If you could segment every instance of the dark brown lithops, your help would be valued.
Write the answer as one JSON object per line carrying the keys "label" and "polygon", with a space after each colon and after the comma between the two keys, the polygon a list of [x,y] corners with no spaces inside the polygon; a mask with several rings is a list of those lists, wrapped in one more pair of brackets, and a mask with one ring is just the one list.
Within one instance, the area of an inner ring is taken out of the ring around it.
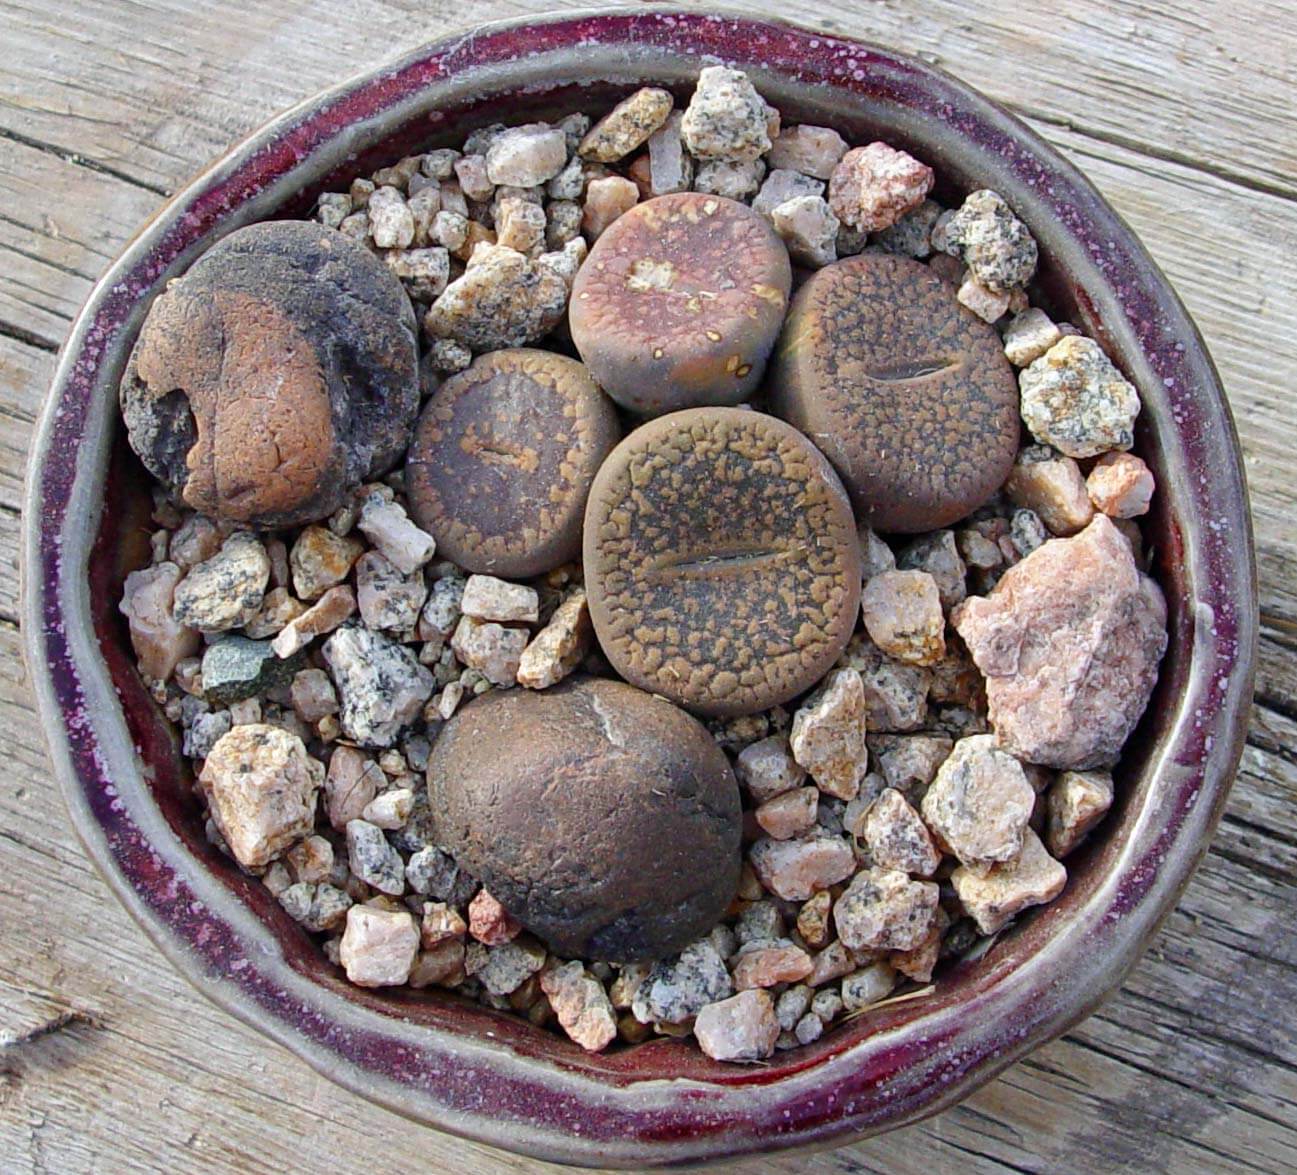
{"label": "dark brown lithops", "polygon": [[482,355],[466,370],[448,379],[428,402],[418,422],[407,465],[407,482],[413,516],[437,541],[441,553],[469,571],[506,576],[532,576],[579,557],[583,511],[592,479],[620,435],[615,410],[580,362],[555,353],[521,348]]}
{"label": "dark brown lithops", "polygon": [[914,532],[942,527],[970,513],[993,495],[1011,470],[1019,438],[1017,384],[996,331],[957,303],[950,288],[929,267],[908,258],[883,254],[852,257],[818,271],[797,292],[772,364],[771,409],[813,438],[842,476],[860,521],[882,531]]}
{"label": "dark brown lithops", "polygon": [[443,728],[428,764],[429,797],[439,843],[520,921],[562,956],[620,961],[659,958],[679,950],[712,927],[734,897],[740,866],[740,800],[728,759],[702,725],[673,705],[619,682],[579,677],[547,691],[492,692],[468,704]]}
{"label": "dark brown lithops", "polygon": [[568,312],[573,341],[600,386],[623,406],[650,416],[699,405],[733,405],[747,398],[759,382],[785,313],[791,286],[791,270],[786,249],[764,219],[739,201],[700,193],[676,193],[640,203],[618,218],[599,238],[577,275]]}
{"label": "dark brown lithops", "polygon": [[121,404],[130,442],[151,473],[179,492],[187,504],[209,516],[264,527],[302,523],[330,515],[356,485],[389,469],[408,443],[418,404],[416,321],[398,278],[363,246],[318,224],[279,221],[248,226],[229,235],[196,261],[149,309],[121,387]]}
{"label": "dark brown lithops", "polygon": [[841,483],[823,456],[803,435],[775,417],[740,408],[703,408],[671,414],[640,427],[615,449],[595,478],[586,512],[583,548],[589,604],[598,639],[611,664],[625,679],[707,716],[759,711],[802,693],[826,673],[846,645],[854,625],[860,594],[860,560],[852,512]]}

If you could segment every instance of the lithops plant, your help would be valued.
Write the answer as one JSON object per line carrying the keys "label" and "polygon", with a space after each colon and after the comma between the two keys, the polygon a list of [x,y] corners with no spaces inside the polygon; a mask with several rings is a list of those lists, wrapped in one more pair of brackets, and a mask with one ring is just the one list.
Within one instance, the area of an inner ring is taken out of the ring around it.
{"label": "lithops plant", "polygon": [[732,901],[738,883],[741,819],[738,789],[726,755],[701,724],[673,705],[620,682],[580,677],[545,691],[492,692],[470,703],[445,725],[428,764],[429,797],[439,842],[517,919],[562,956],[622,961],[659,958],[679,950],[708,930]]}
{"label": "lithops plant", "polygon": [[583,551],[590,610],[601,647],[614,668],[627,680],[707,716],[761,711],[809,689],[834,663],[851,637],[860,597],[860,557],[853,517],[845,491],[823,455],[803,436],[775,417],[742,408],[699,408],[662,417],[637,429],[615,449],[596,476],[586,511]]}
{"label": "lithops plant", "polygon": [[576,277],[568,311],[572,340],[600,386],[622,406],[646,416],[702,405],[732,405],[744,401],[758,385],[784,316],[791,286],[791,269],[786,248],[763,218],[739,201],[701,193],[676,193],[649,200],[626,211],[600,236]]}
{"label": "lithops plant", "polygon": [[327,517],[361,483],[388,470],[406,447],[418,406],[416,321],[400,282],[368,249],[321,224],[276,220],[239,229],[215,245],[157,299],[146,317],[119,392],[130,443],[149,471],[193,508],[211,517],[261,527],[297,524]]}
{"label": "lithops plant", "polygon": [[469,571],[519,578],[543,573],[579,556],[584,505],[597,468],[615,444],[620,432],[615,410],[580,362],[555,353],[522,348],[481,355],[469,368],[446,381],[428,402],[419,420],[407,464],[407,483],[413,516],[436,540],[441,553]]}
{"label": "lithops plant", "polygon": [[780,340],[770,379],[770,409],[814,439],[842,477],[860,521],[882,531],[918,532],[946,526],[983,505],[1003,483],[1012,466],[1019,439],[1017,383],[996,331],[956,302],[946,284],[930,268],[912,259],[886,254],[866,254],[840,261],[817,272],[798,290]]}

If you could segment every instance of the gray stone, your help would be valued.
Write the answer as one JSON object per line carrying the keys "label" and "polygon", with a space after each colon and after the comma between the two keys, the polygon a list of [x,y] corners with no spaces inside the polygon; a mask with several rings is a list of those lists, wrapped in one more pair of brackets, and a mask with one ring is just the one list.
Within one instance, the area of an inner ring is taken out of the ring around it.
{"label": "gray stone", "polygon": [[223,705],[261,694],[275,687],[289,682],[302,664],[303,657],[300,652],[286,659],[278,658],[269,640],[254,640],[233,634],[209,645],[203,656],[201,673],[203,694],[211,702]]}
{"label": "gray stone", "polygon": [[341,697],[341,726],[346,735],[365,746],[385,748],[393,745],[402,729],[417,718],[435,688],[432,674],[405,648],[384,636],[352,623],[337,630],[323,646],[323,654],[331,670]]}

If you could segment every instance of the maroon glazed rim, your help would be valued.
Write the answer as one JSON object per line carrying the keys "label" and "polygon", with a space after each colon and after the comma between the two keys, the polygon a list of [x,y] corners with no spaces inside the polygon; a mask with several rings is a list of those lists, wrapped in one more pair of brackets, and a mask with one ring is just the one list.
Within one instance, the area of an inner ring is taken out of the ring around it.
{"label": "maroon glazed rim", "polygon": [[[237,146],[162,208],[93,290],[65,344],[33,450],[24,521],[24,629],[30,670],[55,766],[75,827],[99,869],[159,948],[199,989],[339,1083],[421,1122],[529,1155],[580,1164],[639,1166],[698,1161],[879,1133],[945,1108],[1028,1051],[1072,1026],[1119,984],[1175,902],[1210,840],[1242,748],[1257,632],[1255,565],[1240,452],[1220,383],[1195,327],[1142,246],[1090,184],[1039,137],[993,103],[935,68],[886,49],[772,23],[694,11],[641,10],[574,14],[547,21],[496,25],[434,44],[295,107]],[[718,1066],[686,1042],[664,1040],[590,1057],[563,1038],[439,992],[385,994],[352,989],[270,896],[206,844],[172,732],[140,684],[115,602],[125,570],[147,560],[146,478],[118,436],[115,387],[146,307],[165,282],[220,236],[252,220],[305,210],[318,191],[409,150],[447,144],[484,122],[528,120],[599,105],[647,80],[687,95],[699,65],[712,60],[743,68],[788,120],[834,125],[855,143],[883,136],[935,166],[946,192],[992,186],[1007,197],[1041,243],[1040,298],[1098,339],[1143,395],[1137,444],[1160,484],[1145,530],[1170,607],[1170,645],[1156,693],[1118,771],[1119,800],[1096,843],[1070,859],[1066,894],[942,977],[930,996],[880,1007],[761,1067]]]}

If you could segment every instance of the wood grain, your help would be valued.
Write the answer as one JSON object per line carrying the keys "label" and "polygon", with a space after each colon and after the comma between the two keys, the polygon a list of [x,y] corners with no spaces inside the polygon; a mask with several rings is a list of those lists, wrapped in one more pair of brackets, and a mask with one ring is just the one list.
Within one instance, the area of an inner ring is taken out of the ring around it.
{"label": "wood grain", "polygon": [[[1297,347],[1297,139],[1289,110],[1297,66],[1297,31],[1281,5],[1249,0],[1188,6],[1145,0],[1002,6],[942,0],[920,4],[843,0],[804,11],[802,20],[921,53],[1010,104],[1076,161],[1139,232],[1193,312],[1220,367],[1240,429],[1252,488],[1265,614],[1257,699],[1245,757],[1220,833],[1193,884],[1123,991],[1073,1033],[1038,1052],[956,1108],[927,1123],[812,1158],[777,1157],[747,1165],[754,1170],[930,1175],[939,1163],[965,1171],[1297,1171],[1297,945],[1291,917],[1297,893],[1297,530],[1290,453],[1297,439],[1292,399]],[[98,5],[0,0],[0,441],[0,758],[0,1041],[21,1041],[0,1049],[0,1168],[6,1172],[155,1170],[524,1171],[542,1166],[421,1130],[340,1090],[204,1001],[162,962],[91,871],[63,816],[32,707],[17,636],[17,537],[25,452],[58,345],[93,280],[169,189],[264,118],[326,84],[463,23],[463,5],[386,0],[356,6],[137,0]],[[472,9],[480,20],[551,9],[539,0],[491,0]]]}

